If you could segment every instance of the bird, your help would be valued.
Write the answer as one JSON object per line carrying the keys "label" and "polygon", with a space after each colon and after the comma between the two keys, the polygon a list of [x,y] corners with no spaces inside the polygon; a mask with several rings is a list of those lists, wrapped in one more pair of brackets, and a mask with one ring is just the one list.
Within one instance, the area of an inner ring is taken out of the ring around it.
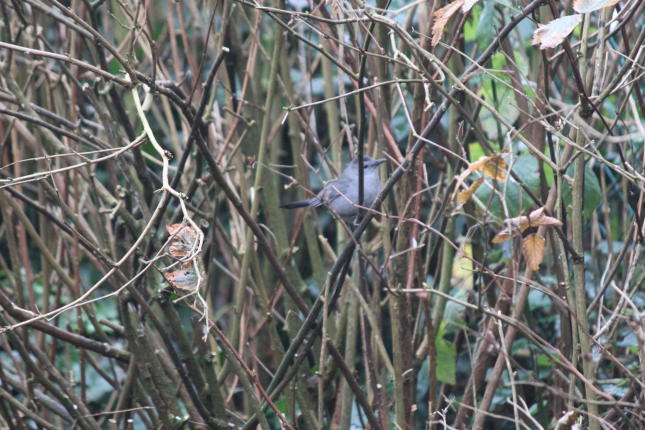
{"label": "bird", "polygon": [[[358,177],[359,159],[354,158],[336,180],[328,182],[316,196],[308,199],[285,203],[279,207],[286,209],[292,209],[304,207],[319,207],[324,205],[343,218],[350,218],[355,216],[359,213],[358,199]],[[363,156],[364,184],[363,207],[370,207],[373,203],[381,188],[381,182],[377,167],[387,159],[374,159],[368,156]]]}

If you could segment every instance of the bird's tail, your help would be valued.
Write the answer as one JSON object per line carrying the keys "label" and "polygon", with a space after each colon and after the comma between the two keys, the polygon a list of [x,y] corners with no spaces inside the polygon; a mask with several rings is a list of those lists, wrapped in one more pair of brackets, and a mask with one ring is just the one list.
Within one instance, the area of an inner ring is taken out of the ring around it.
{"label": "bird's tail", "polygon": [[286,203],[280,206],[280,208],[288,209],[292,209],[312,206],[312,199],[305,199],[307,200],[303,200]]}

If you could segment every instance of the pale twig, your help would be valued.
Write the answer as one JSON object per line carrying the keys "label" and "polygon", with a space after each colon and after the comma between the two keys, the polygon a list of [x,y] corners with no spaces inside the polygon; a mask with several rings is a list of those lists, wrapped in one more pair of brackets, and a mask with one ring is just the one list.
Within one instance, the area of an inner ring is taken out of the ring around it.
{"label": "pale twig", "polygon": [[[50,177],[51,175],[70,171],[86,166],[95,164],[118,157],[127,151],[137,147],[145,142],[145,135],[144,133],[123,147],[104,150],[99,152],[113,151],[108,155],[94,159],[86,159],[86,161],[72,165],[50,170],[46,172],[38,172],[14,178],[0,179],[0,189],[11,186],[41,180]],[[58,154],[51,156],[34,158],[33,160],[46,159],[74,155],[81,156],[85,154],[97,153],[100,151],[94,151],[86,153],[64,154]],[[2,168],[10,166],[11,164],[4,166]],[[20,160],[22,162],[29,160]]]}
{"label": "pale twig", "polygon": [[109,80],[117,83],[127,88],[131,86],[132,82],[126,79],[120,78],[93,65],[71,57],[68,55],[59,54],[25,47],[0,41],[0,48],[4,48],[23,53],[28,55],[54,59],[60,61],[69,63],[90,71]]}
{"label": "pale twig", "polygon": [[387,81],[380,82],[354,90],[335,96],[321,100],[316,101],[292,107],[288,107],[287,110],[290,112],[305,108],[311,107],[337,100],[353,95],[364,92],[368,90],[391,84],[410,83],[425,83],[426,81],[422,79],[395,79]]}

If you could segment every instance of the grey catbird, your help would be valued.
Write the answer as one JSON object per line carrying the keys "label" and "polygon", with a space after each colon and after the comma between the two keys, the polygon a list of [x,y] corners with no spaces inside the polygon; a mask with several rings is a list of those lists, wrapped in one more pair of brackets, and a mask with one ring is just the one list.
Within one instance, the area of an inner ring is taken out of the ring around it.
{"label": "grey catbird", "polygon": [[[280,206],[282,208],[291,209],[303,207],[318,207],[325,204],[341,217],[346,218],[352,217],[358,215],[358,159],[353,159],[337,179],[326,184],[324,188],[314,197],[309,199],[287,203]],[[364,195],[363,206],[370,207],[374,201],[381,187],[381,183],[378,171],[378,165],[386,161],[385,159],[373,159],[366,156],[363,158],[364,170]]]}

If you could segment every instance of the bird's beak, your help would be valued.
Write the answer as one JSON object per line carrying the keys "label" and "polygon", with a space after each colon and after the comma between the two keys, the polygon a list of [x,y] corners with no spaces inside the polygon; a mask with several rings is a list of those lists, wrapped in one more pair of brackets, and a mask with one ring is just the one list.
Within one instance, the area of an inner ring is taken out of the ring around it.
{"label": "bird's beak", "polygon": [[387,159],[383,158],[379,159],[374,160],[374,165],[379,165],[387,161]]}

